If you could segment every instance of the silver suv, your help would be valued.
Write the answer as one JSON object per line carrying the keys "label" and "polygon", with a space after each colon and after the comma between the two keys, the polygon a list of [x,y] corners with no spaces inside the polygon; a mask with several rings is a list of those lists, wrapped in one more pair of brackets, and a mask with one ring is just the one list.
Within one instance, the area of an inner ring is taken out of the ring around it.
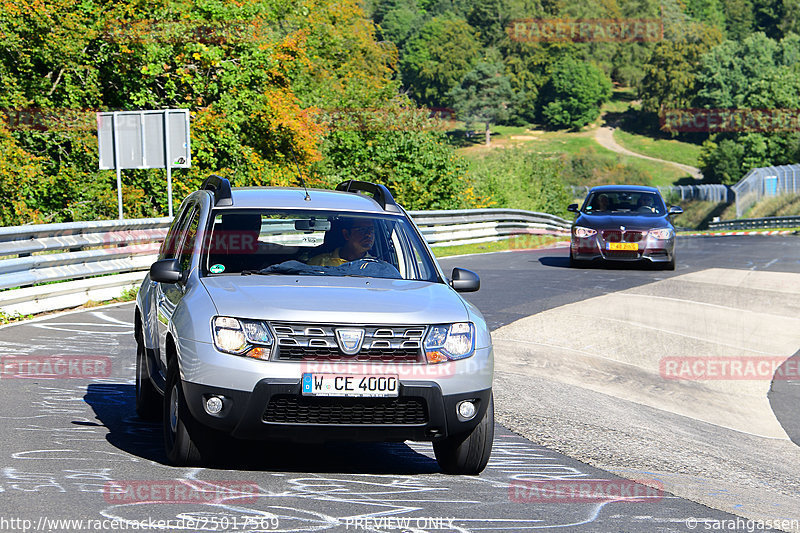
{"label": "silver suv", "polygon": [[446,473],[477,474],[485,468],[490,455],[494,431],[492,390],[493,350],[489,332],[481,313],[457,293],[479,290],[479,279],[473,272],[455,267],[448,280],[412,219],[384,186],[355,180],[341,183],[336,191],[295,188],[231,188],[227,180],[214,175],[184,201],[139,292],[135,313],[135,335],[137,343],[136,408],[140,417],[163,420],[166,454],[175,465],[211,462],[226,437],[314,442],[334,440],[378,441],[431,440],[440,467]]}

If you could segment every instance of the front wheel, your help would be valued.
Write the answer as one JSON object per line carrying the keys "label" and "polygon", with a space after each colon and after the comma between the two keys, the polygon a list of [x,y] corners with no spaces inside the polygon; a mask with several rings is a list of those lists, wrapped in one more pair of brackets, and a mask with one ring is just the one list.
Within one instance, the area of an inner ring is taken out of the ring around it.
{"label": "front wheel", "polygon": [[494,428],[493,397],[490,395],[486,412],[480,422],[470,434],[446,438],[433,444],[434,452],[438,463],[443,472],[449,474],[476,475],[484,470],[490,457],[493,440]]}
{"label": "front wheel", "polygon": [[177,466],[199,465],[213,459],[215,442],[210,428],[205,430],[195,420],[190,413],[184,396],[176,358],[172,359],[168,368],[163,406],[163,423],[165,450],[168,458],[171,463]]}

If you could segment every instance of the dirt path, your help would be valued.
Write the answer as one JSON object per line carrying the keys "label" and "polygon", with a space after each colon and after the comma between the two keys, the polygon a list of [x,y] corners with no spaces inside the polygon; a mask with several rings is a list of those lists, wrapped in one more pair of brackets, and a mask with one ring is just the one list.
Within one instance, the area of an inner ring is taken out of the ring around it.
{"label": "dirt path", "polygon": [[633,152],[623,147],[616,142],[613,136],[613,128],[606,126],[602,126],[597,129],[595,133],[595,138],[598,144],[608,149],[620,154],[654,161],[671,165],[680,169],[688,173],[694,178],[698,180],[702,180],[703,176],[699,168],[671,161],[656,158]]}

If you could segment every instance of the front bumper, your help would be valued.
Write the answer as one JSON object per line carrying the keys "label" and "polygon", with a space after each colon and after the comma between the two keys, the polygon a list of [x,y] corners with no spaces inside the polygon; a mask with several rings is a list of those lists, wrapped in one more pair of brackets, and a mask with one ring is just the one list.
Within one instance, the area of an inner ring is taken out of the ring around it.
{"label": "front bumper", "polygon": [[[406,440],[431,441],[448,436],[470,433],[485,414],[492,388],[466,393],[444,395],[438,384],[431,382],[401,381],[398,398],[326,398],[302,396],[300,380],[265,378],[258,382],[252,392],[216,387],[183,381],[184,394],[191,414],[201,424],[241,439],[286,440],[296,442],[322,442],[334,440],[359,441],[402,441]],[[474,400],[478,411],[472,419],[465,421],[457,413],[457,404],[464,400]],[[206,398],[211,395],[223,396],[223,409],[219,414],[210,415],[203,407]]]}
{"label": "front bumper", "polygon": [[630,262],[646,260],[655,263],[666,263],[672,261],[674,254],[675,238],[665,239],[656,239],[648,237],[636,243],[637,250],[613,251],[608,249],[608,244],[602,238],[599,233],[586,238],[571,237],[571,254],[574,259],[589,261],[593,260],[626,261]]}

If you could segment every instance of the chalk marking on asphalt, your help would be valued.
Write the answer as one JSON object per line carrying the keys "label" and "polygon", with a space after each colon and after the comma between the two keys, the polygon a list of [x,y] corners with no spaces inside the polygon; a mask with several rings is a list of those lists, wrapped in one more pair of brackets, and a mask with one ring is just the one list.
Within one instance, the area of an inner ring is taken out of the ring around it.
{"label": "chalk marking on asphalt", "polygon": [[107,315],[104,312],[94,311],[90,313],[90,314],[96,317],[109,322],[122,325],[129,327],[133,327],[133,323],[130,321],[125,321],[114,318]]}

